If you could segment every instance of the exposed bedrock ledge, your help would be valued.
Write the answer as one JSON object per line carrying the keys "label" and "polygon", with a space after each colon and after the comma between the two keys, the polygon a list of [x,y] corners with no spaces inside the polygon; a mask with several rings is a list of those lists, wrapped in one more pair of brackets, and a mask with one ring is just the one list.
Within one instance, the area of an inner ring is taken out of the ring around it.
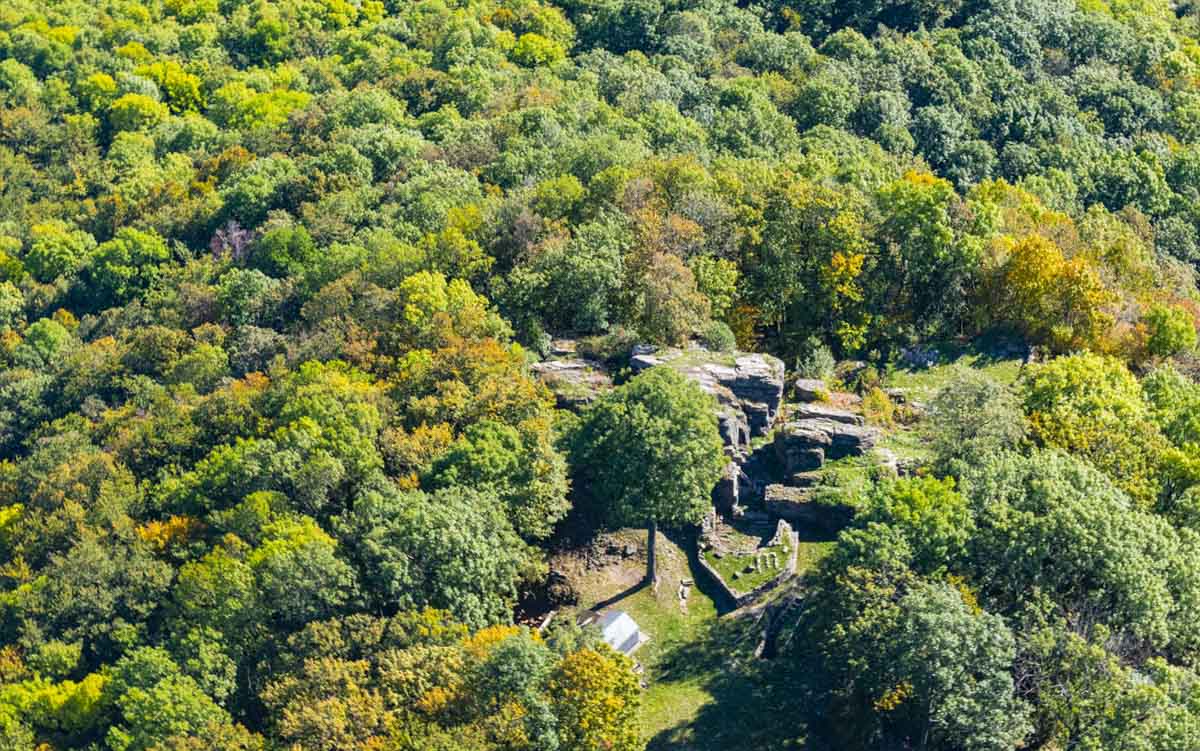
{"label": "exposed bedrock ledge", "polygon": [[770,355],[761,353],[717,353],[698,348],[687,349],[656,349],[645,345],[634,348],[630,364],[635,373],[661,364],[672,367],[695,381],[706,391],[715,397],[719,406],[718,416],[722,435],[727,445],[738,451],[748,448],[751,437],[767,435],[779,413],[783,397],[785,368],[782,361]]}

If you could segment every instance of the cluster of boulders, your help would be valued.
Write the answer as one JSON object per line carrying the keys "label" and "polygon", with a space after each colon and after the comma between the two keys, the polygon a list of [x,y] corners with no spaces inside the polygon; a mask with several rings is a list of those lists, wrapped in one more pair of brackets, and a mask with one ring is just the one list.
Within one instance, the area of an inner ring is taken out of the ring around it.
{"label": "cluster of boulders", "polygon": [[558,408],[577,411],[594,401],[600,394],[612,387],[612,379],[604,368],[598,363],[582,358],[548,360],[532,365],[533,372],[551,388],[555,395]]}
{"label": "cluster of boulders", "polygon": [[645,550],[643,546],[629,541],[619,541],[607,536],[600,536],[592,541],[582,552],[582,556],[587,569],[592,570],[601,569],[630,560],[645,560]]}
{"label": "cluster of boulders", "polygon": [[[783,362],[770,355],[758,353],[717,353],[695,346],[685,349],[637,345],[630,354],[629,367],[636,373],[658,365],[668,365],[689,377],[716,399],[720,431],[731,456],[743,455],[748,451],[751,438],[768,434],[777,417],[783,400],[785,375]],[[560,408],[578,411],[612,387],[612,378],[604,364],[578,354],[574,341],[559,339],[552,343],[551,357],[532,366],[533,372],[552,389]]]}
{"label": "cluster of boulders", "polygon": [[[730,459],[723,478],[714,491],[714,500],[719,510],[729,512],[744,500],[743,489],[749,487],[751,497],[761,498],[763,485],[751,441],[769,434],[780,416],[785,386],[785,369],[782,361],[768,354],[739,352],[729,353],[711,352],[697,346],[682,349],[637,345],[630,352],[629,367],[636,373],[660,365],[672,367],[690,378],[716,399],[719,429]],[[551,358],[533,365],[533,372],[551,388],[560,408],[578,411],[612,387],[612,380],[604,364],[578,354],[575,341],[559,339],[552,343]]]}
{"label": "cluster of boulders", "polygon": [[764,505],[770,513],[811,530],[818,530],[826,534],[834,534],[853,520],[853,509],[846,504],[826,501],[822,502],[815,501],[812,486],[798,486],[779,484],[771,484],[766,487],[764,494]]}
{"label": "cluster of boulders", "polygon": [[880,436],[879,430],[866,426],[863,416],[848,411],[816,404],[800,404],[791,411],[790,419],[776,430],[773,444],[776,456],[786,475],[819,469],[826,460],[862,455],[874,447]]}
{"label": "cluster of boulders", "polygon": [[604,392],[612,388],[613,382],[607,368],[600,362],[580,355],[577,351],[577,342],[569,339],[557,339],[552,342],[550,358],[532,365],[532,372],[549,387],[555,396],[558,408],[577,411],[588,405]]}
{"label": "cluster of boulders", "polygon": [[[787,421],[777,427],[771,447],[780,482],[769,484],[763,490],[763,504],[768,513],[796,523],[836,530],[853,514],[848,507],[835,503],[813,503],[820,476],[818,472],[828,460],[865,455],[873,449],[881,436],[880,430],[866,425],[863,415],[812,401],[795,404],[789,411]],[[818,399],[826,395],[811,382],[799,381],[793,387],[798,399]]]}
{"label": "cluster of boulders", "polygon": [[[866,425],[862,415],[826,404],[830,395],[823,381],[798,379],[791,384],[798,403],[784,408],[785,370],[783,362],[769,354],[740,352],[728,353],[710,352],[696,345],[688,348],[663,348],[638,344],[630,351],[629,366],[636,373],[657,366],[669,366],[688,376],[716,399],[718,423],[730,460],[713,494],[716,511],[767,527],[780,517],[795,523],[829,527],[840,524],[847,511],[834,505],[812,503],[821,467],[829,460],[862,455],[872,450],[881,435],[877,429]],[[533,366],[533,371],[553,389],[560,407],[579,410],[613,385],[604,364],[579,355],[571,340],[556,340],[553,345],[553,357]],[[760,504],[766,513],[747,510],[747,506]],[[753,443],[753,439],[772,435],[773,440]]]}
{"label": "cluster of boulders", "polygon": [[629,366],[635,373],[659,365],[669,365],[693,380],[714,397],[719,405],[718,418],[723,439],[734,455],[748,451],[752,437],[766,435],[776,420],[783,400],[785,369],[782,361],[768,354],[756,353],[713,353],[697,348],[684,350],[672,348],[661,349],[646,345],[634,347]]}

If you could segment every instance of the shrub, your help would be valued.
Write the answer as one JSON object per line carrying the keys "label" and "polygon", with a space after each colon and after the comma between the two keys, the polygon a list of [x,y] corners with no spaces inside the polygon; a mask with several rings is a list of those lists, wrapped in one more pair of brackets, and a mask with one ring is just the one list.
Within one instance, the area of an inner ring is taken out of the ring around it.
{"label": "shrub", "polygon": [[860,394],[865,395],[882,387],[882,377],[877,368],[868,364],[867,366],[860,369],[847,378],[847,386],[852,390]]}
{"label": "shrub", "polygon": [[706,348],[714,352],[733,352],[736,348],[736,337],[728,325],[720,321],[713,321],[705,325],[700,335],[701,340]]}
{"label": "shrub", "polygon": [[955,373],[954,378],[937,392],[929,406],[929,434],[936,458],[943,471],[954,473],[978,463],[988,456],[1017,447],[1026,434],[1026,421],[1016,394],[1001,384],[977,371],[964,369]]}
{"label": "shrub", "polygon": [[836,365],[836,361],[831,350],[822,342],[814,337],[810,337],[805,343],[802,353],[796,359],[796,370],[799,377],[806,378],[824,380],[832,375]]}
{"label": "shrub", "polygon": [[881,388],[873,387],[863,395],[862,410],[867,420],[876,424],[889,427],[895,424],[897,408],[895,404],[887,394]]}
{"label": "shrub", "polygon": [[606,334],[585,338],[579,342],[578,350],[581,355],[606,362],[615,362],[628,357],[634,345],[639,344],[639,338],[636,332],[618,326]]}
{"label": "shrub", "polygon": [[1146,348],[1149,354],[1158,357],[1169,357],[1195,348],[1197,341],[1195,325],[1191,314],[1184,308],[1156,304],[1149,310],[1144,319],[1147,329]]}
{"label": "shrub", "polygon": [[1060,448],[1081,457],[1106,474],[1138,503],[1149,506],[1157,496],[1164,478],[1160,468],[1167,441],[1155,423],[1140,383],[1119,359],[1081,352],[1030,367],[1022,387],[1024,406],[1033,438],[1044,446]]}

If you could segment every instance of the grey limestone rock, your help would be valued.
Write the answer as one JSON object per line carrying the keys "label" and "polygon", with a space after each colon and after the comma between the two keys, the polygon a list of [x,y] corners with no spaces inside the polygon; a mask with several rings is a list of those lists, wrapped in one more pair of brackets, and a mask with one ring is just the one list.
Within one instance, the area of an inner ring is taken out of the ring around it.
{"label": "grey limestone rock", "polygon": [[534,375],[544,382],[554,393],[559,408],[577,411],[596,399],[599,395],[612,387],[612,379],[601,364],[579,357],[562,359],[547,360],[530,366]]}
{"label": "grey limestone rock", "polygon": [[842,504],[812,502],[812,489],[791,487],[777,484],[767,486],[764,496],[764,503],[769,513],[791,523],[814,527],[820,527],[832,531],[839,529],[849,522],[853,515],[853,509]]}
{"label": "grey limestone rock", "polygon": [[664,364],[674,368],[695,381],[706,391],[714,396],[718,402],[722,436],[728,445],[744,450],[752,437],[765,435],[771,428],[781,408],[784,386],[784,365],[779,359],[767,354],[742,352],[730,354],[709,352],[701,348],[679,349],[658,349],[639,344],[633,351],[630,361],[631,369],[636,372]]}
{"label": "grey limestone rock", "polygon": [[817,379],[812,379],[798,378],[793,383],[793,389],[796,399],[806,402],[811,402],[820,399],[822,395],[828,393],[829,390],[824,381]]}
{"label": "grey limestone rock", "polygon": [[774,444],[776,456],[786,474],[809,471],[816,468],[808,465],[812,455],[809,451],[819,449],[824,453],[823,459],[836,459],[844,457],[861,455],[872,449],[881,436],[878,430],[864,425],[849,424],[828,419],[817,418],[797,420],[787,423],[776,430]]}
{"label": "grey limestone rock", "polygon": [[865,420],[862,415],[833,407],[816,404],[802,404],[795,406],[792,410],[792,418],[798,420],[811,420],[818,419],[829,420],[857,426],[865,425]]}

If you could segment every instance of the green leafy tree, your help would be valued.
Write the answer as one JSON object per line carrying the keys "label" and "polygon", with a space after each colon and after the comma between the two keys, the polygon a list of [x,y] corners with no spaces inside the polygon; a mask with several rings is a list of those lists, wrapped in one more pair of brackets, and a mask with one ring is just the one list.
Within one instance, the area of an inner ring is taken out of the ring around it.
{"label": "green leafy tree", "polygon": [[460,486],[475,488],[493,494],[505,504],[514,528],[528,540],[545,539],[569,509],[566,461],[550,442],[547,431],[521,431],[516,428],[489,420],[484,420],[470,426],[451,449],[434,463],[428,481],[435,487]]}
{"label": "green leafy tree", "polygon": [[1200,443],[1200,385],[1190,379],[1169,363],[1152,370],[1141,382],[1143,393],[1151,408],[1152,417],[1167,438],[1177,446]]}
{"label": "green leafy tree", "polygon": [[709,507],[712,491],[726,463],[717,429],[713,399],[685,377],[665,366],[646,371],[603,397],[584,414],[571,440],[571,465],[581,487],[601,505],[610,523],[648,526],[647,582],[655,579],[654,542],[658,524],[677,525],[696,524]]}
{"label": "green leafy tree", "polygon": [[268,232],[251,245],[249,253],[249,265],[275,278],[302,274],[316,262],[317,249],[309,233],[303,226],[298,227],[279,227]]}
{"label": "green leafy tree", "polygon": [[427,494],[417,491],[403,492],[389,486],[369,491],[356,498],[352,510],[340,522],[340,534],[346,546],[351,547],[362,571],[362,579],[381,607],[415,608],[432,607],[448,610],[465,623],[478,627],[510,620],[520,578],[532,570],[531,552],[512,529],[501,503],[492,495],[458,486]]}
{"label": "green leafy tree", "polygon": [[1004,607],[1012,607],[1037,590],[1047,593],[1066,613],[1087,613],[1115,629],[1120,628],[1147,644],[1167,645],[1177,627],[1172,625],[1175,597],[1190,596],[1169,574],[1171,559],[1178,544],[1168,522],[1153,514],[1136,509],[1115,483],[1081,460],[1056,451],[1042,451],[1027,457],[1013,454],[999,455],[973,468],[963,479],[964,492],[974,509],[977,533],[971,543],[974,578],[986,584],[985,594]]}
{"label": "green leafy tree", "polygon": [[1007,750],[1018,748],[1030,729],[1028,704],[1017,696],[1011,670],[1017,655],[1015,637],[1000,617],[980,610],[966,591],[949,583],[920,581],[906,568],[903,537],[879,524],[844,535],[825,573],[831,577],[818,596],[811,633],[830,685],[831,712],[837,713],[833,737],[854,748],[894,744],[937,749],[969,748]]}
{"label": "green leafy tree", "polygon": [[77,342],[69,330],[54,318],[42,318],[30,324],[24,331],[24,339],[13,349],[13,358],[17,364],[41,370],[50,370],[58,358],[66,354]]}
{"label": "green leafy tree", "polygon": [[262,634],[260,624],[264,620],[265,608],[260,603],[260,590],[256,587],[255,573],[245,561],[246,545],[239,540],[226,547],[216,547],[200,558],[183,564],[173,587],[169,611],[173,630],[182,634],[194,628],[221,634],[231,654],[238,658],[255,643]]}
{"label": "green leafy tree", "polygon": [[177,62],[168,60],[156,62],[138,67],[135,72],[155,82],[166,97],[167,104],[171,111],[176,114],[191,111],[198,111],[204,109],[204,97],[202,92],[203,82],[200,77],[187,72]]}
{"label": "green leafy tree", "polygon": [[1013,390],[975,370],[957,369],[947,384],[936,393],[929,405],[929,432],[939,467],[956,475],[991,454],[1017,447],[1026,435],[1026,422],[1019,398]]}
{"label": "green leafy tree", "polygon": [[310,519],[301,517],[268,523],[262,530],[263,542],[247,554],[246,563],[254,573],[262,603],[279,623],[295,627],[310,621],[333,616],[357,597],[357,583],[354,570],[336,554],[337,542]]}
{"label": "green leafy tree", "polygon": [[99,308],[124,304],[148,288],[158,276],[162,266],[170,260],[171,254],[162,238],[154,232],[144,232],[129,228],[122,228],[114,238],[99,245],[91,255],[86,272],[87,282],[95,297],[95,305]]}
{"label": "green leafy tree", "polygon": [[1168,357],[1195,349],[1197,338],[1196,327],[1193,315],[1184,308],[1154,305],[1146,315],[1144,320],[1147,329],[1146,350],[1155,357]]}
{"label": "green leafy tree", "polygon": [[33,225],[30,229],[31,244],[23,260],[24,266],[33,277],[41,282],[51,282],[62,276],[71,276],[83,266],[96,244],[94,238],[86,232],[73,229],[68,225],[60,221],[52,221]]}
{"label": "green leafy tree", "polygon": [[[746,296],[762,313],[763,323],[773,327],[782,339],[790,332],[817,329],[830,338],[837,336],[847,348],[861,344],[867,321],[863,293],[864,273],[868,272],[868,243],[862,205],[853,193],[845,193],[802,180],[797,180],[770,194],[765,209],[761,245],[751,257],[745,279],[748,290]],[[799,349],[804,342],[785,342],[789,349]]]}
{"label": "green leafy tree", "polygon": [[1103,625],[1084,635],[1074,633],[1062,622],[1042,618],[1027,637],[1025,649],[1037,660],[1036,689],[1039,700],[1035,721],[1048,742],[1085,747],[1089,745],[1122,751],[1143,748],[1167,750],[1195,735],[1198,729],[1196,715],[1183,708],[1195,679],[1194,673],[1168,664],[1155,657],[1139,670],[1128,667],[1104,647],[1104,640],[1112,635]]}
{"label": "green leafy tree", "polygon": [[1084,458],[1106,473],[1143,506],[1152,502],[1157,495],[1159,479],[1157,470],[1165,445],[1164,438],[1150,417],[1150,410],[1137,380],[1118,359],[1083,352],[1033,366],[1022,386],[1022,397],[1033,437],[1044,445],[1058,447]]}
{"label": "green leafy tree", "polygon": [[865,499],[859,522],[885,524],[905,535],[912,554],[911,565],[917,572],[928,573],[958,567],[966,553],[968,543],[974,531],[974,523],[965,498],[955,490],[953,479],[917,478],[903,478],[877,487]]}
{"label": "green leafy tree", "polygon": [[109,107],[109,120],[115,130],[120,131],[139,131],[146,130],[158,124],[168,117],[169,111],[167,106],[143,94],[133,93],[127,93],[117,98]]}
{"label": "green leafy tree", "polygon": [[526,33],[519,38],[511,53],[514,61],[522,65],[532,67],[549,64],[560,60],[565,56],[565,52],[559,44],[536,33]]}
{"label": "green leafy tree", "polygon": [[262,324],[267,322],[281,300],[281,282],[268,276],[258,269],[231,269],[219,278],[216,294],[216,301],[223,319],[234,325]]}
{"label": "green leafy tree", "polygon": [[194,737],[207,730],[209,726],[231,724],[229,717],[189,676],[183,674],[165,651],[157,648],[143,647],[124,657],[115,664],[113,676],[104,691],[120,712],[121,722],[109,728],[105,740],[111,751],[147,751],[174,736]]}
{"label": "green leafy tree", "polygon": [[888,652],[889,669],[900,679],[894,686],[905,686],[895,695],[899,703],[886,723],[898,725],[892,732],[901,733],[924,747],[947,748],[1011,749],[1019,746],[1029,729],[1028,704],[1016,697],[1010,669],[1016,654],[1014,638],[999,616],[974,611],[955,587],[943,584],[914,587],[899,603],[899,621]]}
{"label": "green leafy tree", "polygon": [[635,751],[642,747],[636,729],[636,718],[642,698],[629,659],[602,647],[597,649],[584,648],[566,655],[550,678],[550,694],[554,699],[561,748],[565,751],[582,751],[586,749],[605,748],[615,751]]}
{"label": "green leafy tree", "polygon": [[889,310],[891,317],[929,331],[958,325],[966,313],[967,292],[972,286],[977,267],[979,247],[956,221],[955,205],[958,200],[952,184],[929,173],[909,172],[902,177],[884,186],[878,193],[878,205],[886,217],[880,229],[880,240],[887,250],[881,257],[875,280],[883,288],[875,293]]}

